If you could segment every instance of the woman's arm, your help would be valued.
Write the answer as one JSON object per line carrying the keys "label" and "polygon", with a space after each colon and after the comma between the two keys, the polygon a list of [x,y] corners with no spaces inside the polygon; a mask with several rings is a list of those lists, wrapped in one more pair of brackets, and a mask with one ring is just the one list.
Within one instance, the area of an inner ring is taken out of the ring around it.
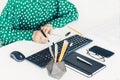
{"label": "woman's arm", "polygon": [[0,16],[0,41],[2,41],[2,45],[6,45],[15,41],[21,40],[25,40],[23,39],[28,40],[32,40],[32,38],[33,30],[17,30],[13,29],[12,21],[13,13],[14,9],[13,11],[14,3],[13,5],[14,1],[12,0],[8,0],[8,2],[3,11],[1,15]]}
{"label": "woman's arm", "polygon": [[78,14],[77,10],[74,5],[66,0],[58,0],[58,6],[57,4],[58,8],[58,14],[57,15],[58,17],[50,22],[50,23],[53,27],[54,28],[58,28],[62,27],[71,22],[78,19]]}

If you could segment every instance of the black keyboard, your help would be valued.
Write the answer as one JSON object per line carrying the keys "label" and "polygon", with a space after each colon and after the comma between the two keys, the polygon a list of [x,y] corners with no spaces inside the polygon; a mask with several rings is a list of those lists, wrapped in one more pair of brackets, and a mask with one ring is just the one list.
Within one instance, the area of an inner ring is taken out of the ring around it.
{"label": "black keyboard", "polygon": [[[59,42],[57,42],[58,48],[58,57],[59,57],[63,42],[64,42],[64,40],[66,40],[70,43],[68,47],[64,57],[63,59],[64,61],[64,58],[72,52],[86,45],[91,42],[92,42],[92,40],[78,35],[74,35],[70,37],[69,37]],[[44,68],[48,63],[48,62],[52,60],[52,57],[50,53],[49,48],[47,48],[43,50],[36,53],[32,55],[27,57],[26,59],[31,62],[39,66],[39,67],[43,67]],[[52,45],[51,47],[53,47]]]}

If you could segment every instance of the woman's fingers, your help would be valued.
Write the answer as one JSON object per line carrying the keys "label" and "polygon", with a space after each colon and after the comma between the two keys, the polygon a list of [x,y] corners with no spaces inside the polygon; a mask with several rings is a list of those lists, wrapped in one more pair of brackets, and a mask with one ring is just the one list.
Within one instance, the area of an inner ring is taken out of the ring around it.
{"label": "woman's fingers", "polygon": [[48,40],[41,32],[37,30],[37,31],[34,32],[32,38],[34,39],[32,40],[38,43],[44,43],[48,42]]}
{"label": "woman's fingers", "polygon": [[[32,36],[33,41],[37,42],[38,43],[44,43],[48,42],[48,38],[43,35],[41,31],[37,30],[35,31],[34,32]],[[42,25],[41,30],[43,30],[43,31],[47,36],[47,34],[51,34],[53,29],[51,25],[49,24],[47,24],[43,26]]]}
{"label": "woman's fingers", "polygon": [[52,29],[53,29],[51,25],[49,24],[44,25],[42,28],[41,28],[45,34],[51,34],[52,33]]}

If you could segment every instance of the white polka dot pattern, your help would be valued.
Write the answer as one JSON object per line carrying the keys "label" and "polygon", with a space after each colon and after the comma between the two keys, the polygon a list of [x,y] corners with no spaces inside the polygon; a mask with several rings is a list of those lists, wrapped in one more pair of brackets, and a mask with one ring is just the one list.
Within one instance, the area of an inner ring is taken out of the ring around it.
{"label": "white polka dot pattern", "polygon": [[40,26],[42,26],[48,23],[52,25],[53,27],[54,28],[58,28],[62,27],[71,22],[78,19],[78,13],[76,9],[73,4],[72,4],[66,0],[8,0],[8,2],[3,11],[0,17],[0,41],[2,41],[2,45],[6,45],[15,41],[22,40],[32,40],[32,37],[33,31],[41,29],[40,28]]}

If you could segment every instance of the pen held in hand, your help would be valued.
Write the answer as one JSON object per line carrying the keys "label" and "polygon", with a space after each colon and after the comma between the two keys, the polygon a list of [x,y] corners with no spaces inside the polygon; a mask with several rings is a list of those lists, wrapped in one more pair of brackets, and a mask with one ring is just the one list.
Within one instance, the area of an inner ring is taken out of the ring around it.
{"label": "pen held in hand", "polygon": [[[44,30],[40,30],[44,37],[48,38],[44,32],[42,31]],[[49,43],[49,38],[48,41]]]}
{"label": "pen held in hand", "polygon": [[45,37],[47,37],[45,33],[44,33],[42,29],[41,32],[44,36]]}

